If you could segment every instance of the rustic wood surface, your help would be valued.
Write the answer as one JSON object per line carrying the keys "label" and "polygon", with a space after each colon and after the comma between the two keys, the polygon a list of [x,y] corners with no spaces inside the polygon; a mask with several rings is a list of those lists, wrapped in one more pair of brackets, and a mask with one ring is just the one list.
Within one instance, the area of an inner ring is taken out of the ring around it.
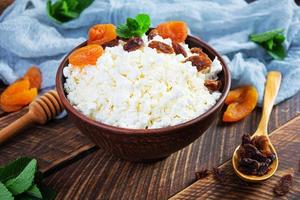
{"label": "rustic wood surface", "polygon": [[273,189],[282,175],[289,173],[293,174],[293,185],[291,191],[284,197],[287,199],[300,199],[300,173],[299,169],[300,155],[300,136],[299,132],[300,128],[300,115],[298,117],[292,120],[272,133],[270,137],[272,143],[277,150],[279,161],[279,166],[277,171],[274,176],[262,183],[248,184],[240,180],[234,172],[230,160],[229,160],[219,168],[225,172],[225,181],[221,182],[217,180],[211,175],[207,178],[201,179],[187,188],[177,194],[171,198],[172,200],[179,199],[242,199],[270,199],[274,198]]}
{"label": "rustic wood surface", "polygon": [[[253,133],[257,126],[260,116],[260,109],[257,109],[252,115],[239,123],[229,124],[224,124],[216,121],[208,131],[192,144],[162,161],[150,164],[140,164],[132,163],[120,160],[100,149],[54,173],[47,178],[45,183],[51,186],[58,191],[58,199],[162,199],[166,199],[192,184],[195,180],[195,172],[203,168],[210,168],[220,165],[230,158],[235,147],[241,142],[240,139],[243,133],[248,132]],[[270,120],[270,130],[277,128],[300,113],[300,92],[299,94],[275,107]]]}
{"label": "rustic wood surface", "polygon": [[[46,172],[79,156],[81,153],[92,149],[95,146],[75,128],[69,119],[67,118],[62,120],[51,120],[46,126],[36,125],[20,133],[15,137],[0,147],[0,165],[10,160],[12,160],[20,156],[30,156],[38,159],[41,172]],[[6,115],[0,118],[0,128],[4,127],[27,112],[27,107],[21,111]]]}
{"label": "rustic wood surface", "polygon": [[[279,152],[280,164],[278,173],[265,183],[248,186],[234,183],[239,180],[233,175],[229,163],[222,166],[233,182],[226,185],[217,184],[212,177],[195,183],[195,172],[203,168],[210,168],[220,165],[230,158],[233,150],[240,142],[241,135],[246,132],[254,132],[260,117],[260,109],[256,109],[251,115],[241,122],[233,124],[222,124],[218,119],[208,131],[192,144],[162,161],[150,164],[136,164],[122,161],[97,148],[72,125],[69,119],[58,120],[52,121],[45,126],[35,126],[25,131],[4,145],[0,147],[0,165],[23,155],[34,157],[38,159],[40,170],[48,176],[45,181],[47,185],[52,186],[58,193],[57,199],[167,199],[173,195],[173,199],[187,198],[192,199],[207,199],[215,197],[219,199],[244,199],[246,195],[250,199],[273,199],[272,190],[273,185],[283,173],[294,171],[294,185],[292,191],[281,199],[300,199],[299,182],[300,163],[299,158],[299,128],[291,129],[286,127],[276,131],[272,137],[272,141],[276,139]],[[300,114],[300,92],[297,95],[275,107],[270,120],[270,131],[280,127],[288,121]],[[0,129],[22,115],[27,109],[7,115],[0,110]],[[13,0],[0,0],[0,13]],[[4,85],[0,83],[0,93]],[[285,142],[294,139],[292,144]],[[286,152],[286,149],[291,149],[291,152]],[[300,0],[295,1],[300,5]],[[215,196],[207,196],[211,193]],[[290,131],[295,134],[288,134]]]}

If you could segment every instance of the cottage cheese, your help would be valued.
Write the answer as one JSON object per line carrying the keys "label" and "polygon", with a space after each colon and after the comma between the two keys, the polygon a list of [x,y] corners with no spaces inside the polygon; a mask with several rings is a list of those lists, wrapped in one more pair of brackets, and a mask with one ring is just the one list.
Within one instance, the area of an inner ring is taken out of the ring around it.
{"label": "cottage cheese", "polygon": [[[64,86],[67,93],[67,97],[73,106],[85,115],[93,119],[109,125],[127,128],[159,128],[179,124],[190,120],[202,114],[215,104],[220,96],[220,92],[216,92],[210,93],[208,89],[204,86],[205,79],[211,78],[215,78],[222,68],[219,60],[215,58],[209,73],[205,74],[197,71],[196,67],[193,67],[190,62],[183,63],[184,57],[181,55],[159,53],[154,49],[147,47],[148,41],[145,35],[144,38],[145,47],[135,51],[129,52],[123,50],[123,44],[113,47],[107,47],[103,55],[98,60],[96,66],[87,66],[82,69],[71,65],[64,67],[64,75],[66,79]],[[153,40],[161,41],[167,44],[171,44],[171,40],[156,36]],[[192,54],[188,49],[188,55]]]}

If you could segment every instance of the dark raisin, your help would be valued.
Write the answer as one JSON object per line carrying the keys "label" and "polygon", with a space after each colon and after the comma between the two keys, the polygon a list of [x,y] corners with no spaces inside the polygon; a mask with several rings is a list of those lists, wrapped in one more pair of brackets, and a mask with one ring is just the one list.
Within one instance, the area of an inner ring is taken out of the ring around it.
{"label": "dark raisin", "polygon": [[199,54],[203,53],[201,48],[195,47],[194,47],[190,49],[191,53]]}
{"label": "dark raisin", "polygon": [[157,29],[153,29],[149,32],[148,37],[148,41],[152,40],[154,37],[158,35],[158,33]]}
{"label": "dark raisin", "polygon": [[271,159],[271,162],[275,160],[276,159],[276,155],[274,154],[270,154],[272,155],[268,155],[267,157],[270,161]]}
{"label": "dark raisin", "polygon": [[207,59],[206,57],[198,55],[196,55],[188,57],[185,61],[186,62],[190,61],[194,67],[195,66],[196,66],[198,71],[200,71],[210,68],[211,64],[211,60],[209,58]]}
{"label": "dark raisin", "polygon": [[257,161],[253,159],[249,158],[243,158],[239,159],[238,166],[239,164],[239,171],[240,169],[243,173],[247,174],[252,175],[258,174],[257,173],[260,167],[260,163]]}
{"label": "dark raisin", "polygon": [[249,134],[244,134],[242,137],[242,145],[248,144],[252,144],[251,137]]}
{"label": "dark raisin", "polygon": [[106,47],[113,47],[119,45],[119,39],[115,39],[113,40],[112,40],[103,44],[102,46],[105,50]]}
{"label": "dark raisin", "polygon": [[265,163],[260,163],[260,166],[258,170],[257,171],[257,175],[261,176],[265,174],[270,170],[269,165],[266,161]]}
{"label": "dark raisin", "polygon": [[244,150],[245,148],[245,157],[247,158],[251,158],[256,160],[260,162],[265,162],[267,159],[267,157],[262,154],[254,145],[250,144],[245,144],[246,145],[243,145]]}
{"label": "dark raisin", "polygon": [[203,169],[195,173],[196,179],[197,180],[199,180],[205,178],[209,175],[209,170],[205,169]]}
{"label": "dark raisin", "polygon": [[132,37],[134,38],[129,39],[123,47],[124,50],[129,52],[134,51],[140,48],[143,44],[143,40],[141,38],[137,37]]}
{"label": "dark raisin", "polygon": [[218,80],[205,80],[204,85],[211,91],[218,91],[221,87],[221,82]]}
{"label": "dark raisin", "polygon": [[172,42],[172,46],[174,50],[177,55],[180,54],[181,54],[185,57],[187,57],[187,54],[183,47],[178,43],[174,42]]}
{"label": "dark raisin", "polygon": [[217,168],[213,168],[213,170],[212,171],[215,179],[222,183],[225,181],[225,174],[221,169]]}
{"label": "dark raisin", "polygon": [[259,150],[264,154],[267,156],[271,155],[272,154],[273,154],[271,150],[269,145],[269,141],[267,137],[265,136],[255,136],[252,140],[252,142],[258,149]]}
{"label": "dark raisin", "polygon": [[148,45],[148,47],[155,49],[159,52],[164,53],[170,54],[174,53],[174,51],[172,47],[162,42],[156,41],[151,41]]}
{"label": "dark raisin", "polygon": [[284,194],[288,193],[292,186],[292,176],[291,174],[287,174],[283,176],[282,176],[278,183],[274,188],[274,190],[273,190],[276,195],[281,196],[286,195]]}

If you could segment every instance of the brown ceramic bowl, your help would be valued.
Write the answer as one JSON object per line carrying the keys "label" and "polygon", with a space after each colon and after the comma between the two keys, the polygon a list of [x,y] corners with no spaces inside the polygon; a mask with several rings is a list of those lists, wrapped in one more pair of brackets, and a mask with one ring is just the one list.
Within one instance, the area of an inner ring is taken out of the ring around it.
{"label": "brown ceramic bowl", "polygon": [[[123,159],[133,161],[149,161],[162,159],[190,144],[205,132],[208,128],[218,116],[230,88],[230,75],[228,69],[221,56],[212,48],[208,44],[193,36],[187,36],[186,43],[191,47],[201,47],[206,54],[212,59],[217,56],[221,63],[223,68],[222,72],[218,75],[222,83],[221,91],[223,93],[217,103],[206,112],[198,117],[187,122],[177,125],[163,128],[153,129],[132,129],[115,127],[90,119],[72,106],[66,97],[63,85],[65,81],[63,74],[63,68],[68,65],[68,56],[66,56],[60,65],[56,77],[56,85],[57,91],[65,108],[72,119],[73,123],[77,126],[82,133],[86,135],[95,143],[100,147]],[[86,45],[86,42],[77,47],[72,51]]]}

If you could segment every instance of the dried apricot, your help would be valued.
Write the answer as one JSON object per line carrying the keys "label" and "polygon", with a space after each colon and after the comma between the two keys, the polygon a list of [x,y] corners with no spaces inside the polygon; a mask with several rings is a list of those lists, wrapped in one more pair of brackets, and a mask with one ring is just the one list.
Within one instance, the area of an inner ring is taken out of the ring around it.
{"label": "dried apricot", "polygon": [[37,67],[33,66],[29,68],[23,77],[23,79],[28,79],[30,83],[30,88],[35,88],[40,89],[42,81],[42,75],[40,69]]}
{"label": "dried apricot", "polygon": [[31,88],[31,89],[16,93],[10,96],[10,102],[7,104],[5,105],[12,106],[23,106],[27,105],[33,101],[37,95],[38,94],[37,89],[38,88]]}
{"label": "dried apricot", "polygon": [[116,29],[116,27],[112,24],[97,24],[90,28],[88,34],[88,45],[92,44],[96,44],[101,45],[105,43],[109,42],[117,38]]}
{"label": "dried apricot", "polygon": [[172,41],[180,43],[180,42],[184,42],[186,40],[187,36],[188,29],[186,23],[182,21],[171,21],[163,23],[162,23],[158,25],[156,29],[157,29],[159,35],[164,38],[171,38],[172,40]]}
{"label": "dried apricot", "polygon": [[27,105],[32,102],[37,95],[37,88],[34,88],[30,89],[30,82],[27,78],[22,80],[18,81],[7,87],[8,88],[2,92],[0,99],[0,108],[6,112],[11,112],[19,110],[24,106]]}
{"label": "dried apricot", "polygon": [[83,67],[86,65],[95,65],[97,60],[103,53],[103,49],[100,45],[94,44],[77,49],[69,55],[69,63],[75,66],[82,67]]}
{"label": "dried apricot", "polygon": [[5,112],[14,112],[22,109],[22,106],[10,106],[2,104],[0,104],[0,108]]}
{"label": "dried apricot", "polygon": [[226,100],[225,101],[226,104],[229,104],[223,116],[223,121],[226,122],[233,122],[238,121],[244,118],[250,114],[254,109],[256,106],[258,98],[258,94],[256,89],[252,86],[244,86],[244,87],[236,89],[237,90],[230,91],[228,96]]}

